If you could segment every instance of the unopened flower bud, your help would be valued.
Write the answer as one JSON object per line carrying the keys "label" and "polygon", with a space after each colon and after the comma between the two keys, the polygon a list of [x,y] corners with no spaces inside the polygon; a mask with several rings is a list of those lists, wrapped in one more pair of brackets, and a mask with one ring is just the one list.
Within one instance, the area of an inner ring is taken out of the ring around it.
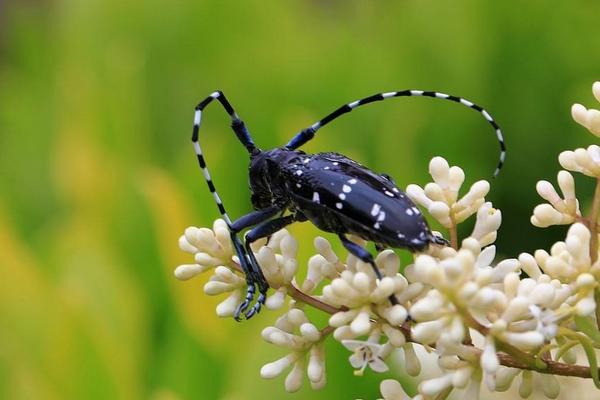
{"label": "unopened flower bud", "polygon": [[286,377],[284,385],[287,392],[292,393],[297,391],[301,388],[303,380],[304,374],[304,359],[300,358],[295,362],[291,372]]}
{"label": "unopened flower bud", "polygon": [[442,391],[452,385],[452,374],[447,374],[440,377],[426,380],[419,384],[419,392],[427,396],[434,397]]}
{"label": "unopened flower bud", "polygon": [[519,388],[519,395],[524,399],[528,398],[531,394],[533,389],[533,386],[532,371],[526,370],[521,374],[521,382]]}
{"label": "unopened flower bud", "polygon": [[187,280],[192,278],[205,271],[207,268],[196,264],[187,264],[185,265],[181,265],[176,268],[174,272],[175,277],[180,280]]}
{"label": "unopened flower bud", "polygon": [[269,379],[275,378],[279,375],[293,363],[297,358],[297,354],[290,354],[275,361],[264,365],[261,369],[260,374],[262,378]]}
{"label": "unopened flower bud", "polygon": [[553,375],[545,374],[539,374],[540,378],[542,381],[542,385],[541,383],[542,390],[546,397],[553,399],[557,398],[560,393],[560,385],[557,379]]}
{"label": "unopened flower bud", "polygon": [[448,187],[449,175],[449,164],[444,158],[440,157],[435,157],[430,161],[429,168],[429,172],[432,177],[436,183],[440,185],[444,189]]}

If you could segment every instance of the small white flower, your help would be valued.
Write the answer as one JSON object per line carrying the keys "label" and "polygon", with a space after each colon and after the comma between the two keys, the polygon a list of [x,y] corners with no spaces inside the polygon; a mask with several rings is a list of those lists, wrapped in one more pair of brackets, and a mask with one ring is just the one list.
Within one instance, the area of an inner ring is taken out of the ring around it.
{"label": "small white flower", "polygon": [[550,310],[544,310],[536,305],[530,305],[529,310],[531,314],[536,322],[536,331],[542,334],[546,340],[550,340],[554,338],[558,331],[557,318],[554,312]]}
{"label": "small white flower", "polygon": [[367,366],[371,368],[375,372],[381,373],[390,370],[383,360],[383,357],[387,356],[388,350],[386,345],[382,345],[371,341],[349,340],[342,340],[342,344],[349,350],[354,352],[349,358],[352,367],[356,368],[354,374],[358,376],[362,376]]}
{"label": "small white flower", "polygon": [[491,244],[496,240],[498,230],[501,224],[502,216],[501,211],[492,207],[492,202],[486,202],[481,206],[477,212],[476,221],[473,231],[470,236],[478,240],[480,245],[482,248]]}
{"label": "small white flower", "polygon": [[547,181],[539,181],[536,186],[537,193],[548,202],[535,207],[534,214],[531,218],[531,222],[534,226],[541,227],[547,227],[553,225],[572,224],[576,219],[581,217],[578,201],[575,196],[575,186],[573,176],[568,172],[563,170],[558,173],[557,179],[563,195],[562,199],[556,191],[551,183]]}

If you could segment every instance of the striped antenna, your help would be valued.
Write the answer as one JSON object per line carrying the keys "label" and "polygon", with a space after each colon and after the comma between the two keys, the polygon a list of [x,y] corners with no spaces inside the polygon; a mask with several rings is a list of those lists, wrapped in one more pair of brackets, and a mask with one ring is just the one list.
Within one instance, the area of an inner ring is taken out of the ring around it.
{"label": "striped antenna", "polygon": [[344,114],[345,114],[360,106],[374,102],[396,97],[420,96],[437,98],[452,101],[461,104],[477,111],[488,121],[495,131],[500,148],[499,162],[494,173],[494,178],[498,175],[504,163],[506,154],[506,148],[502,132],[498,124],[484,108],[470,101],[460,97],[432,91],[412,90],[404,90],[402,91],[381,93],[370,96],[344,105],[311,126],[299,132],[286,146],[289,150],[298,148],[313,138],[317,130]]}
{"label": "striped antenna", "polygon": [[240,141],[246,148],[249,153],[253,154],[260,151],[254,144],[250,135],[243,122],[239,118],[231,105],[221,91],[215,91],[196,106],[194,116],[192,140],[199,164],[210,191],[216,203],[222,217],[226,222],[229,227],[231,227],[232,222],[227,213],[220,197],[217,192],[205,161],[199,141],[199,129],[201,124],[202,112],[204,108],[214,100],[218,100],[231,118],[232,124],[232,128]]}

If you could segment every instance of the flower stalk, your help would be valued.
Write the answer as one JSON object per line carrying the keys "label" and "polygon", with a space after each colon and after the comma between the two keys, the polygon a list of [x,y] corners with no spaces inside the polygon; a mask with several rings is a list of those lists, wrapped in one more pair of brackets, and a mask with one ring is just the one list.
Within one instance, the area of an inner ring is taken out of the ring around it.
{"label": "flower stalk", "polygon": [[596,184],[592,204],[592,208],[589,219],[589,227],[591,232],[590,251],[590,256],[592,264],[596,262],[598,257],[598,218],[600,210],[600,178],[596,178]]}

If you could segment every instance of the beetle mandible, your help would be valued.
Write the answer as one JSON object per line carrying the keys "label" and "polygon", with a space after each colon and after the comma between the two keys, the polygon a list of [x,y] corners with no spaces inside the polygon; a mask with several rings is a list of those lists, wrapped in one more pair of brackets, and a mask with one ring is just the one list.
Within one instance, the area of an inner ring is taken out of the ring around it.
{"label": "beetle mandible", "polygon": [[[313,138],[319,129],[340,116],[362,105],[391,98],[409,96],[425,96],[454,101],[477,111],[493,126],[500,146],[500,157],[494,176],[498,174],[505,160],[505,143],[499,126],[485,109],[463,98],[432,91],[405,90],[377,94],[343,105],[319,121],[297,133],[285,146],[265,151],[257,147],[244,123],[221,91],[215,91],[199,103],[195,109],[192,140],[200,167],[220,212],[229,229],[232,242],[248,285],[246,297],[236,310],[234,318],[239,321],[242,312],[248,320],[262,309],[269,286],[250,247],[251,242],[267,237],[293,222],[310,221],[321,230],[337,234],[346,249],[362,261],[371,265],[377,278],[382,277],[371,254],[363,247],[349,240],[346,235],[352,234],[375,243],[377,247],[405,248],[413,252],[423,250],[431,244],[447,245],[445,239],[432,234],[426,221],[416,206],[388,175],[376,173],[346,156],[331,152],[309,154],[297,149]],[[218,100],[230,117],[233,131],[250,155],[249,178],[253,211],[234,221],[230,219],[211,179],[199,142],[199,131],[203,109],[214,100]],[[238,234],[249,227],[243,244]],[[250,307],[258,288],[257,301]],[[389,300],[395,304],[397,299],[392,295]]]}

